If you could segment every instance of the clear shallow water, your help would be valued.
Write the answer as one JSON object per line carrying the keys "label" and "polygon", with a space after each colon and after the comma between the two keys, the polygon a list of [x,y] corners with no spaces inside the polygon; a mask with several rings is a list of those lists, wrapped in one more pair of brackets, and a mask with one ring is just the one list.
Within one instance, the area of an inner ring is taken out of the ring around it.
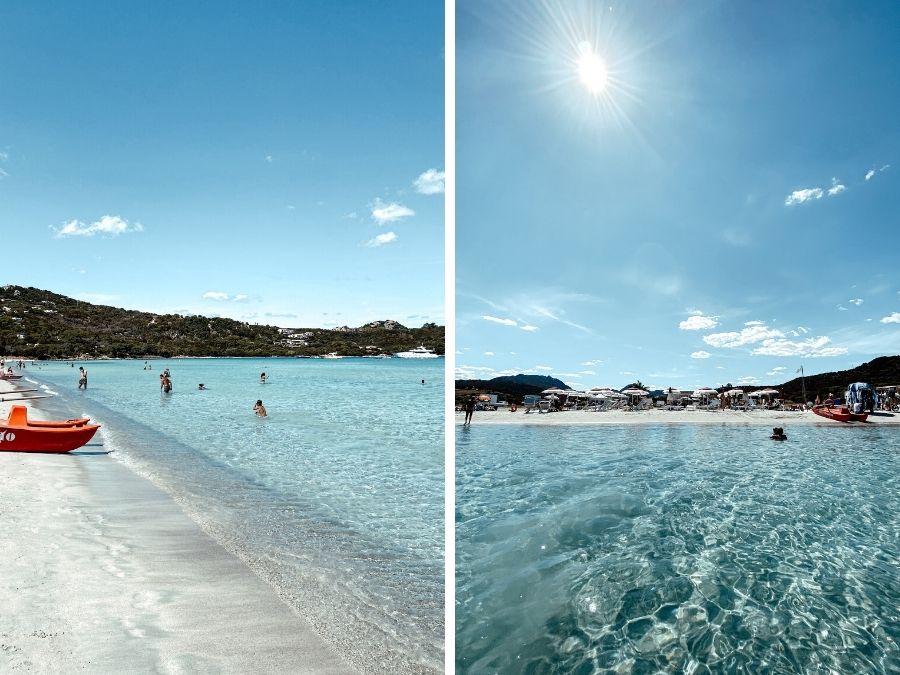
{"label": "clear shallow water", "polygon": [[[326,360],[288,359],[171,359],[150,362],[152,370],[143,370],[143,361],[44,363],[25,372],[58,396],[39,402],[44,409],[62,415],[89,414],[103,425],[98,438],[113,455],[172,494],[185,510],[224,546],[241,557],[317,628],[319,633],[365,672],[438,672],[443,666],[443,360],[423,361],[356,359]],[[169,395],[159,391],[159,375],[166,366],[171,370],[174,389]],[[86,392],[77,389],[78,365],[87,366],[90,382]],[[270,416],[258,419],[251,410],[256,399],[262,399]],[[270,376],[266,385],[258,381],[263,370]],[[196,390],[201,381],[208,390]]]}
{"label": "clear shallow water", "polygon": [[456,662],[459,673],[829,673],[898,673],[900,664],[900,428],[787,427],[788,442],[769,441],[767,427],[660,426],[537,428],[475,426],[457,431]]}

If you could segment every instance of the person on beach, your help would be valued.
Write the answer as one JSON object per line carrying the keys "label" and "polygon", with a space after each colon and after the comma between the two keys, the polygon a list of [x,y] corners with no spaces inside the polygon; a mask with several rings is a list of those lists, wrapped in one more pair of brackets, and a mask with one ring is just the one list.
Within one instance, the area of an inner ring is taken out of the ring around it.
{"label": "person on beach", "polygon": [[87,371],[83,367],[79,367],[79,376],[78,389],[82,389],[82,388],[86,390],[87,386]]}
{"label": "person on beach", "polygon": [[265,372],[262,372],[260,375],[260,383],[261,383],[265,384],[267,380],[267,376]]}
{"label": "person on beach", "polygon": [[829,393],[827,398],[824,402],[824,405],[829,408],[834,406],[834,398],[832,393]]}
{"label": "person on beach", "polygon": [[465,412],[464,425],[470,425],[472,418],[476,405],[476,400],[475,396],[470,396],[465,405]]}
{"label": "person on beach", "polygon": [[263,417],[267,417],[267,412],[263,404],[262,400],[257,400],[256,404],[252,407],[257,416]]}

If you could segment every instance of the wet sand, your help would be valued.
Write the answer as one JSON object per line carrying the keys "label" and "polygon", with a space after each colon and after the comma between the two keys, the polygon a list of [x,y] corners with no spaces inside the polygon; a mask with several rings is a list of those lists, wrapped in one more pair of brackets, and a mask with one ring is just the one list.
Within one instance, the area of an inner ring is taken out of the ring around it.
{"label": "wet sand", "polygon": [[[703,410],[687,409],[673,410],[657,409],[641,411],[614,410],[605,412],[589,411],[568,411],[547,413],[527,412],[521,406],[515,413],[505,409],[494,411],[475,411],[471,425],[489,425],[520,424],[545,426],[568,425],[601,425],[656,424],[677,423],[681,424],[752,425],[788,427],[793,424],[819,424],[835,426],[860,426],[877,425],[900,426],[900,414],[879,411],[869,416],[867,422],[842,423],[827,419],[808,411],[753,410],[749,411],[725,410]],[[456,423],[460,425],[464,422],[464,413],[458,412],[455,416]]]}
{"label": "wet sand", "polygon": [[[0,452],[0,647],[0,672],[96,672],[353,673],[357,671],[337,654],[252,571],[203,532],[166,494],[105,453],[99,433],[88,446],[67,455]],[[6,418],[11,401],[0,402],[0,416]],[[7,397],[11,383],[0,382],[0,397]],[[31,407],[29,414],[40,419],[40,411]]]}

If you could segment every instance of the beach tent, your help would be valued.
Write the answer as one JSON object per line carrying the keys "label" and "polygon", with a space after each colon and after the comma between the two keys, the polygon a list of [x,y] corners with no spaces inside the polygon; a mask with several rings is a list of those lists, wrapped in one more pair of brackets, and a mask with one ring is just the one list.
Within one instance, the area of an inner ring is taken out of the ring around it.
{"label": "beach tent", "polygon": [[863,411],[874,412],[876,396],[875,390],[870,384],[862,382],[857,382],[851,384],[845,394],[847,406],[854,412],[861,412]]}

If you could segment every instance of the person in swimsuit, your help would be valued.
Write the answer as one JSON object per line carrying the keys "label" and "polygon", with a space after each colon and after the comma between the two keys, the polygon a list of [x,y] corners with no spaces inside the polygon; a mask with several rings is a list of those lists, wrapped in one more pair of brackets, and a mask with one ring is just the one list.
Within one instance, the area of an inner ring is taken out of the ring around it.
{"label": "person in swimsuit", "polygon": [[267,412],[261,400],[257,400],[256,404],[252,407],[257,416],[263,417],[267,416]]}

